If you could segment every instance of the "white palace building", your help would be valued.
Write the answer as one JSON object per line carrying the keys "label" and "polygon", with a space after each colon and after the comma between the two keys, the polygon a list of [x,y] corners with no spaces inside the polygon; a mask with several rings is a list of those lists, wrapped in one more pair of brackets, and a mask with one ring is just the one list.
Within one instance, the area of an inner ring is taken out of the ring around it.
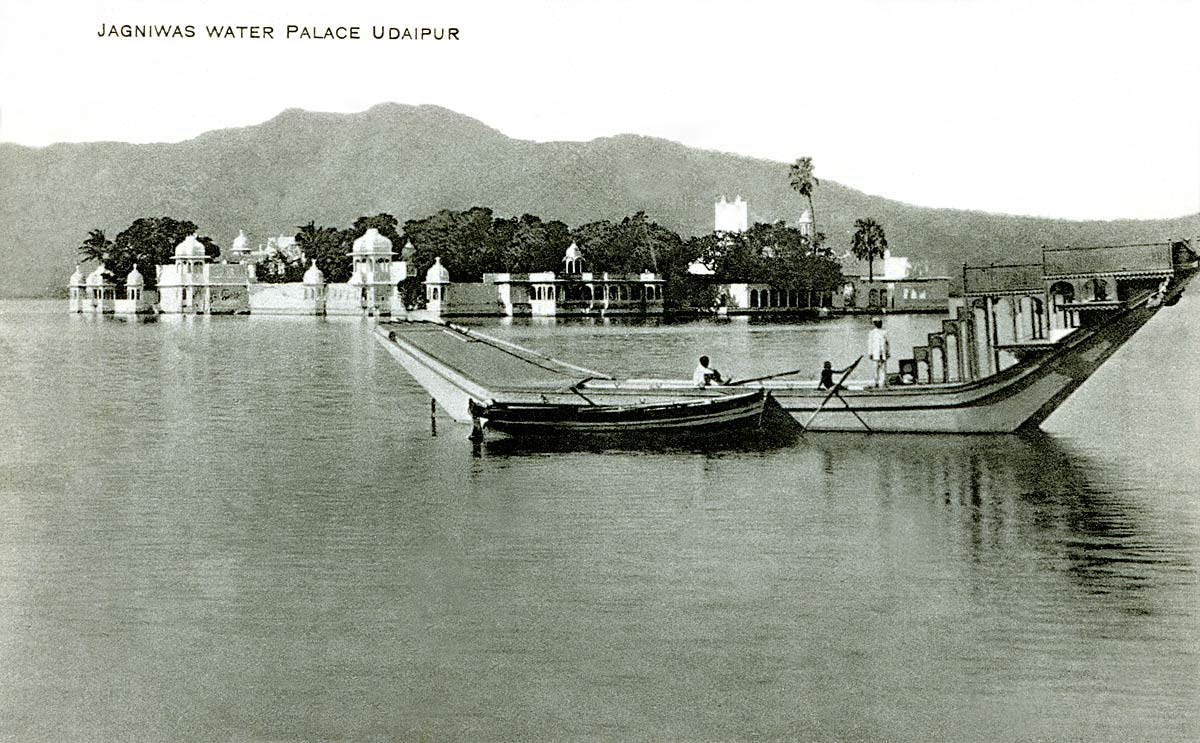
{"label": "white palace building", "polygon": [[[840,293],[781,290],[765,283],[731,282],[719,282],[713,279],[717,294],[717,311],[719,315],[781,315],[828,311],[843,308],[843,297]],[[719,236],[723,233],[745,233],[749,228],[748,203],[738,194],[732,202],[723,195],[714,204],[714,233]],[[799,219],[797,229],[806,237],[812,237],[812,216],[806,209]],[[688,268],[689,273],[698,276],[713,276],[713,268],[696,259]]]}
{"label": "white palace building", "polygon": [[663,311],[663,290],[665,281],[652,272],[644,271],[638,274],[615,274],[586,271],[584,255],[574,241],[564,252],[562,272],[503,273],[485,274],[479,283],[451,282],[448,270],[437,259],[425,278],[427,313],[439,317],[468,316],[549,317],[601,317],[621,315],[661,315]]}
{"label": "white palace building", "polygon": [[[408,276],[406,260],[398,260],[391,241],[372,227],[352,244],[352,274],[346,283],[328,283],[314,260],[298,283],[267,283],[256,280],[257,266],[242,232],[235,241],[236,262],[211,262],[196,235],[190,235],[175,248],[173,263],[156,267],[157,291],[146,290],[144,278],[136,267],[125,279],[124,297],[118,298],[118,287],[102,263],[85,278],[79,265],[69,281],[69,312],[91,314],[239,314],[397,316],[406,314],[400,285]],[[573,242],[565,251],[562,271],[486,274],[480,282],[451,282],[449,272],[438,258],[425,276],[426,314],[438,317],[469,316],[523,316],[536,317],[662,314],[664,280],[653,273],[619,274],[586,271],[583,253]],[[405,254],[411,254],[412,244],[405,245]]]}
{"label": "white palace building", "polygon": [[[327,284],[313,261],[300,283],[258,283],[255,264],[244,252],[236,253],[242,260],[236,263],[210,261],[196,235],[190,235],[175,248],[173,264],[156,266],[157,291],[148,291],[137,267],[125,278],[124,298],[117,298],[117,286],[102,263],[85,278],[78,265],[68,284],[70,313],[113,314],[262,314],[383,316],[404,313],[398,285],[407,277],[405,261],[395,261],[391,241],[372,228],[354,242],[349,257],[354,265],[348,282]],[[244,234],[238,236],[244,246]]]}

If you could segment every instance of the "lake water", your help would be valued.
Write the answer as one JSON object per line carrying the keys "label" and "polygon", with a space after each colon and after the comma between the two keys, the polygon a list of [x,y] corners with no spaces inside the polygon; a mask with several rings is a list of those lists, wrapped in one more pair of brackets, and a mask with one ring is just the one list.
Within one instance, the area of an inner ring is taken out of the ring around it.
{"label": "lake water", "polygon": [[[375,342],[367,321],[251,318],[170,318],[147,324],[67,316],[61,302],[0,302],[0,739],[19,741],[134,741],[467,740],[1192,741],[1200,739],[1200,397],[1200,298],[1190,295],[1155,318],[1032,436],[809,435],[793,445],[765,450],[548,452],[490,445],[476,451],[443,413],[432,437],[428,398]],[[844,363],[860,353],[868,325],[862,318],[796,325],[520,323],[492,331],[586,365],[636,374],[688,375],[702,352],[733,377]],[[935,318],[889,318],[894,350],[919,341]]]}

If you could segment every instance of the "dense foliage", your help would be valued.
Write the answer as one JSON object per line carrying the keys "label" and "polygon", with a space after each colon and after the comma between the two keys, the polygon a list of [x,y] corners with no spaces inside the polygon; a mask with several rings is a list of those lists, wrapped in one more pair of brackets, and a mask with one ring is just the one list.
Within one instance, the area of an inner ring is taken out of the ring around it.
{"label": "dense foliage", "polygon": [[[197,226],[191,221],[178,221],[170,217],[139,218],[112,240],[108,240],[102,230],[97,229],[91,230],[78,249],[82,259],[103,263],[114,282],[121,286],[136,264],[146,283],[146,288],[153,289],[156,283],[155,266],[168,264],[173,261],[175,247],[190,235],[198,232]],[[221,250],[210,237],[203,236],[197,238],[205,247],[206,255],[211,259],[219,256]]]}
{"label": "dense foliage", "polygon": [[[408,220],[401,226],[395,217],[386,213],[361,217],[348,227],[318,226],[312,221],[297,228],[295,255],[276,253],[257,271],[263,281],[299,281],[313,259],[328,283],[346,282],[350,277],[352,243],[372,227],[391,240],[398,257],[407,261],[409,276],[401,288],[408,306],[420,305],[424,295],[423,279],[436,258],[450,271],[452,281],[479,281],[485,273],[563,271],[562,259],[568,246],[575,241],[584,256],[585,271],[619,274],[655,272],[668,281],[663,301],[672,309],[706,309],[715,305],[718,281],[768,283],[782,289],[837,290],[842,280],[837,262],[816,254],[807,236],[783,223],[756,224],[744,234],[723,233],[685,239],[639,212],[618,221],[600,220],[571,228],[557,220],[545,221],[531,214],[510,218],[498,217],[487,207],[474,207],[465,211],[443,210],[422,219]],[[110,242],[101,230],[93,230],[79,248],[86,259],[103,259],[122,280],[135,258],[146,267],[170,262],[175,245],[196,230],[194,224],[161,218],[139,220]],[[698,259],[714,271],[713,276],[695,276],[687,270]]]}

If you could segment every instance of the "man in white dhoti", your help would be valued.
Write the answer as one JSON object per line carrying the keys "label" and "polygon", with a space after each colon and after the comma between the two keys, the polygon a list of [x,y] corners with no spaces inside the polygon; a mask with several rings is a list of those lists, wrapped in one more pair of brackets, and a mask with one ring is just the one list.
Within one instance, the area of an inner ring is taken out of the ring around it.
{"label": "man in white dhoti", "polygon": [[868,341],[868,355],[875,363],[875,379],[877,388],[884,388],[887,382],[886,367],[890,352],[888,340],[886,331],[882,327],[882,320],[878,318],[873,320],[874,328],[870,331]]}

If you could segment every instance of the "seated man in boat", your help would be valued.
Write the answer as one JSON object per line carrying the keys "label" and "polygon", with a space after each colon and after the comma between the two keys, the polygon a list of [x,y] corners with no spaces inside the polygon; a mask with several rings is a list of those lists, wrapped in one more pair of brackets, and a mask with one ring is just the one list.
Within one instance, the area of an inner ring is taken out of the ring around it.
{"label": "seated man in boat", "polygon": [[709,365],[710,363],[709,357],[705,356],[700,356],[699,363],[693,374],[693,382],[695,386],[700,387],[723,384],[724,381],[719,371]]}
{"label": "seated man in boat", "polygon": [[818,389],[831,389],[834,385],[833,375],[845,373],[848,369],[833,369],[830,361],[825,361],[820,374],[820,380],[818,384]]}

